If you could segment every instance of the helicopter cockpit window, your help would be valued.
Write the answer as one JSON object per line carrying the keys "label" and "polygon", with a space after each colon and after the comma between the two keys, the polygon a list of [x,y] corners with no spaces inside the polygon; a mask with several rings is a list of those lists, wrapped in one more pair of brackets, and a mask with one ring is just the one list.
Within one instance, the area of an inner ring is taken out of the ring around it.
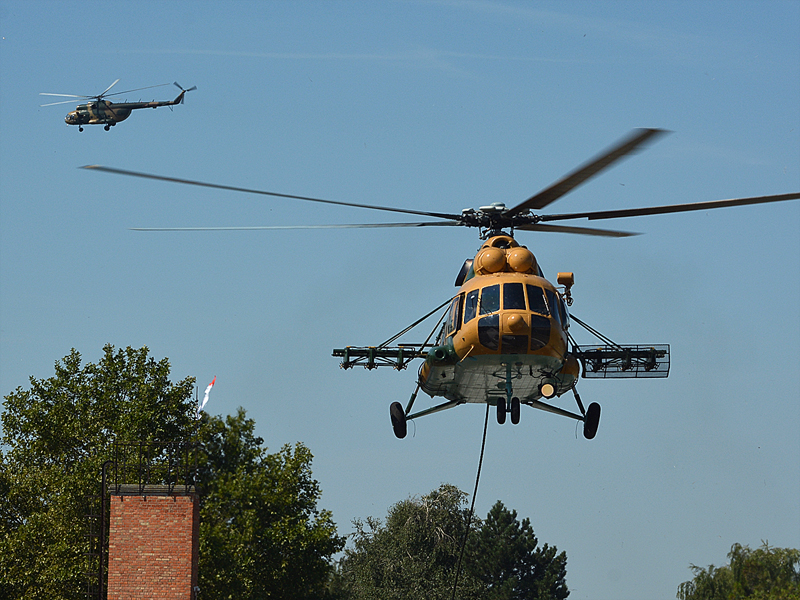
{"label": "helicopter cockpit window", "polygon": [[547,317],[536,315],[531,315],[531,343],[530,347],[532,351],[535,351],[541,349],[549,343],[551,326],[550,321]]}
{"label": "helicopter cockpit window", "polygon": [[566,330],[569,325],[567,308],[562,298],[559,295],[558,302],[558,307],[560,320],[562,327]]}
{"label": "helicopter cockpit window", "polygon": [[543,292],[542,288],[528,284],[527,287],[527,291],[530,311],[543,315],[549,315],[549,311]]}
{"label": "helicopter cockpit window", "polygon": [[445,336],[449,335],[459,329],[461,318],[461,305],[462,295],[459,295],[452,300],[445,325]]}
{"label": "helicopter cockpit window", "polygon": [[524,310],[526,307],[522,283],[507,283],[503,285],[503,306],[504,310],[511,310],[515,309]]}
{"label": "helicopter cockpit window", "polygon": [[482,345],[488,349],[493,350],[499,350],[499,315],[493,315],[481,318],[478,323],[478,330],[479,340]]}
{"label": "helicopter cockpit window", "polygon": [[488,314],[496,312],[500,309],[500,284],[494,285],[483,288],[480,301],[480,314]]}
{"label": "helicopter cockpit window", "polygon": [[555,292],[549,289],[545,289],[545,294],[548,305],[550,309],[550,314],[557,320],[561,322],[558,306],[559,304],[559,300],[556,296]]}
{"label": "helicopter cockpit window", "polygon": [[476,315],[477,311],[479,290],[476,289],[471,291],[466,295],[464,309],[464,315],[463,322],[465,324],[472,320]]}

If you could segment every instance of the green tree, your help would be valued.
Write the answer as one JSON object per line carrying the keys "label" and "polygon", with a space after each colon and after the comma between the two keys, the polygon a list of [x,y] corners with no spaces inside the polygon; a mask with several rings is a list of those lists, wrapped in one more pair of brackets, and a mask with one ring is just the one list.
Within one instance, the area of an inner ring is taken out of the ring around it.
{"label": "green tree", "polygon": [[[357,520],[352,549],[348,548],[339,564],[334,586],[342,598],[358,600],[451,598],[458,559],[468,519],[465,492],[446,484],[427,495],[398,502],[389,509],[385,524],[371,517],[364,523]],[[517,599],[561,599],[569,595],[565,582],[566,554],[546,545],[541,549],[527,519],[520,523],[515,512],[510,512],[498,501],[484,522],[473,518],[457,592],[457,598]]]}
{"label": "green tree", "polygon": [[317,481],[311,477],[311,453],[304,445],[284,446],[279,453],[268,454],[262,446],[264,440],[254,435],[254,422],[240,408],[237,415],[222,419],[204,415],[201,431],[204,442],[199,475],[203,492],[201,503],[200,589],[202,598],[241,599],[277,598],[302,600],[322,597],[331,571],[330,557],[344,547],[344,538],[339,537],[329,511],[318,511],[316,505],[321,492]]}
{"label": "green tree", "polygon": [[771,547],[766,543],[754,550],[737,543],[733,545],[728,555],[730,561],[728,565],[718,568],[713,565],[704,568],[693,565],[690,567],[694,574],[694,579],[681,584],[678,589],[677,596],[680,600],[800,600],[800,550]]}
{"label": "green tree", "polygon": [[[399,501],[388,510],[385,526],[380,520],[368,517],[365,523],[359,520],[353,521],[357,531],[353,534],[354,548],[347,550],[339,565],[340,583],[346,591],[345,597],[357,600],[411,600],[434,599],[449,600],[452,594],[453,580],[467,521],[466,494],[454,486],[443,485],[438,489],[421,497]],[[480,584],[468,574],[462,574],[459,590],[459,598],[479,598]]]}
{"label": "green tree", "polygon": [[[4,398],[2,449],[0,453],[0,599],[83,599],[86,582],[82,557],[88,546],[85,535],[86,495],[99,492],[101,465],[113,457],[113,441],[162,441],[189,440],[198,430],[192,398],[194,381],[191,377],[174,384],[169,379],[169,362],[148,357],[148,348],[117,350],[108,345],[99,363],[82,365],[80,354],[74,350],[55,366],[55,376],[45,380],[30,379],[30,389],[19,388]],[[225,420],[204,414],[199,428],[200,452],[199,484],[201,491],[201,556],[200,583],[205,598],[307,598],[322,590],[330,569],[329,558],[343,546],[328,512],[315,508],[320,495],[318,483],[311,477],[311,452],[300,444],[269,455],[254,431],[254,423],[241,411]]]}
{"label": "green tree", "polygon": [[557,555],[557,549],[546,544],[540,548],[529,519],[518,521],[516,511],[510,511],[498,500],[477,531],[470,538],[470,571],[487,586],[486,600],[515,600],[520,599],[561,600],[570,595],[565,582],[567,560],[565,551]]}

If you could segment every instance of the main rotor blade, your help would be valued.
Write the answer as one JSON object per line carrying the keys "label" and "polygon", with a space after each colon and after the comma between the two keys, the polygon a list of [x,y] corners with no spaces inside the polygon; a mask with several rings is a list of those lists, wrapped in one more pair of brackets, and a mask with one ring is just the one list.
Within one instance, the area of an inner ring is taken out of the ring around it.
{"label": "main rotor blade", "polygon": [[120,79],[118,79],[112,83],[109,87],[100,94],[96,97],[98,98],[101,98],[113,87],[117,84]]}
{"label": "main rotor blade", "polygon": [[624,138],[596,157],[578,168],[555,183],[541,191],[516,207],[510,209],[506,214],[512,216],[529,209],[538,210],[557,200],[580,185],[621,159],[641,149],[647,141],[669,132],[665,130],[648,128],[646,129],[635,129]]}
{"label": "main rotor blade", "polygon": [[[164,83],[166,84],[161,84],[128,90],[114,93],[115,94],[108,94],[108,96],[117,96],[132,92],[137,91],[170,85],[169,83]],[[105,97],[105,92],[100,95]]]}
{"label": "main rotor blade", "polygon": [[591,228],[566,226],[560,225],[551,225],[538,223],[540,224],[529,224],[516,227],[519,230],[577,234],[607,237],[627,237],[641,235],[641,233]]}
{"label": "main rotor blade", "polygon": [[584,218],[591,220],[620,218],[694,211],[766,203],[777,202],[800,199],[800,192],[786,194],[741,198],[691,203],[639,208],[566,214],[546,215],[541,217],[541,221],[551,221]]}
{"label": "main rotor blade", "polygon": [[73,100],[64,100],[66,101],[62,101],[44,104],[40,105],[40,107],[44,107],[49,106],[64,104],[74,104],[79,101]]}
{"label": "main rotor blade", "polygon": [[129,228],[133,231],[238,231],[263,230],[286,230],[309,229],[337,229],[360,228],[382,228],[405,227],[444,226],[458,226],[462,224],[454,221],[445,221],[443,222],[392,223],[370,224],[345,224],[282,226],[234,226],[212,227],[173,227],[151,228]]}
{"label": "main rotor blade", "polygon": [[92,98],[95,96],[75,95],[66,94],[48,93],[41,93],[38,95],[44,95],[60,97],[81,98],[87,99],[88,98]]}
{"label": "main rotor blade", "polygon": [[96,165],[88,165],[79,168],[88,169],[110,173],[184,184],[233,191],[264,195],[275,197],[301,200],[327,204],[353,207],[424,216],[456,221],[460,220],[460,215],[447,214],[379,206],[330,200],[286,194],[246,188],[216,184],[184,179],[169,177]]}

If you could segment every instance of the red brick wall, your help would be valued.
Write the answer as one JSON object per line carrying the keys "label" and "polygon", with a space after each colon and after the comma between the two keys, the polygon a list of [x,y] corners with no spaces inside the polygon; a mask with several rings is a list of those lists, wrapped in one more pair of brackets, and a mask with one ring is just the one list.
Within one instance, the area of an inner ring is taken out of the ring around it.
{"label": "red brick wall", "polygon": [[108,600],[193,600],[192,591],[197,583],[197,570],[199,547],[199,501],[196,494],[178,495],[112,495],[110,511],[108,582]]}

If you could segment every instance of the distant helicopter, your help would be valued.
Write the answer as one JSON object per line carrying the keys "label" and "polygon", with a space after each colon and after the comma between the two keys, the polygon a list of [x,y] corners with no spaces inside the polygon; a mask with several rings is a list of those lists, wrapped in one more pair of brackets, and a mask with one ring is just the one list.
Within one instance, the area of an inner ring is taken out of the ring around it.
{"label": "distant helicopter", "polygon": [[[405,408],[396,401],[389,406],[394,435],[405,438],[408,421],[469,402],[494,405],[498,423],[503,424],[508,416],[514,425],[520,422],[521,404],[583,422],[584,438],[596,437],[601,407],[595,402],[585,408],[575,386],[582,371],[584,378],[664,378],[670,373],[669,345],[619,345],[569,313],[575,276],[571,273],[558,273],[557,286],[546,280],[533,253],[514,239],[514,230],[555,232],[624,238],[636,233],[556,224],[551,222],[578,219],[596,220],[703,210],[800,199],[800,192],[776,195],[619,210],[543,215],[535,213],[666,132],[660,129],[637,129],[590,161],[512,209],[500,203],[451,214],[334,201],[175,178],[94,165],[82,168],[164,181],[308,201],[431,217],[439,221],[284,227],[137,228],[141,231],[169,231],[456,226],[477,227],[483,242],[474,258],[465,261],[455,281],[458,293],[396,336],[376,346],[339,348],[332,351],[345,370],[360,365],[370,370],[383,365],[404,370],[413,359],[424,359],[417,377],[417,386]],[[445,306],[449,306],[424,343],[389,345]],[[602,344],[578,345],[569,330],[572,320],[600,339]],[[417,412],[411,412],[420,388],[431,397],[443,397],[445,402]],[[572,390],[579,413],[557,407],[552,400]],[[434,343],[428,343],[441,325]]]}
{"label": "distant helicopter", "polygon": [[[107,93],[118,83],[119,78],[98,96],[84,96],[64,94],[40,93],[40,95],[87,99],[87,103],[78,105],[75,110],[66,115],[65,122],[69,125],[78,125],[79,131],[83,132],[83,125],[92,124],[103,124],[105,130],[109,131],[111,127],[128,118],[133,110],[145,108],[154,108],[183,104],[185,92],[197,90],[196,86],[186,89],[182,88],[177,82],[173,83],[182,91],[173,101],[131,102],[114,103],[104,98],[142,90],[165,86],[170,84],[162,84],[110,94]],[[40,105],[41,107],[75,102],[74,99]]]}

